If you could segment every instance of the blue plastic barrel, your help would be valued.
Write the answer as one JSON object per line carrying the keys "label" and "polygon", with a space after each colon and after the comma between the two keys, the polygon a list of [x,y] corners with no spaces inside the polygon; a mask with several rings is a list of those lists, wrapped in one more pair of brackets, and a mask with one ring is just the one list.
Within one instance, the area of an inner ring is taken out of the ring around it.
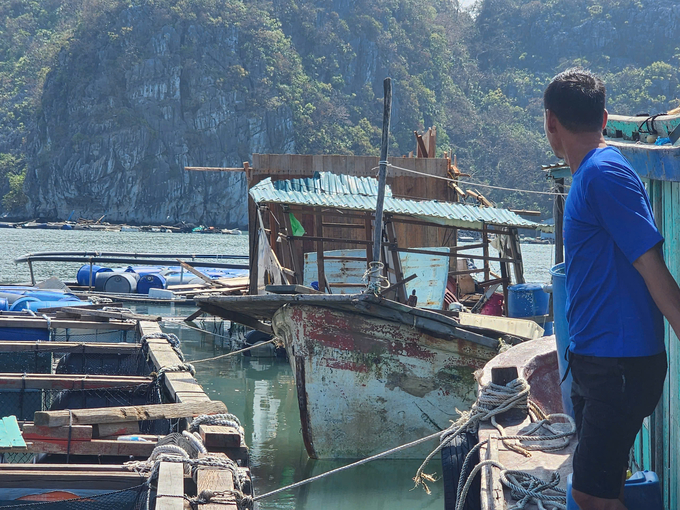
{"label": "blue plastic barrel", "polygon": [[[559,372],[560,380],[563,378],[568,365],[565,355],[570,346],[570,339],[568,325],[566,315],[566,278],[564,262],[551,268],[550,273],[552,277],[553,297],[553,310]],[[571,371],[567,377],[561,385],[562,400],[565,413],[569,414],[573,417],[573,408],[571,400],[571,392],[572,378]]]}
{"label": "blue plastic barrel", "polygon": [[[630,477],[625,483],[624,488],[624,503],[628,510],[663,510],[663,499],[659,482],[658,477],[654,472],[645,470],[637,472]],[[572,482],[572,473],[567,476],[567,510],[580,510],[580,507],[576,504],[571,496]]]}
{"label": "blue plastic barrel", "polygon": [[24,308],[35,312],[42,309],[54,308],[58,308],[66,306],[77,306],[88,305],[93,304],[89,301],[73,300],[55,300],[53,301],[42,301],[30,302],[26,303]]}
{"label": "blue plastic barrel", "polygon": [[148,294],[151,288],[165,289],[166,278],[159,274],[146,274],[140,278],[140,279],[137,283],[137,293],[142,294]]}
{"label": "blue plastic barrel", "polygon": [[[531,317],[549,314],[549,294],[543,290],[543,285],[538,283],[525,283],[523,284],[518,284],[508,287],[508,313],[509,317],[518,318]],[[553,331],[552,323],[546,323],[543,325],[544,331],[544,335],[551,335]]]}
{"label": "blue plastic barrel", "polygon": [[[89,286],[90,266],[89,264],[85,264],[78,270],[77,275],[77,281],[78,285],[83,286]],[[93,286],[96,281],[96,275],[99,273],[108,272],[112,272],[112,269],[96,265],[92,265],[93,282]]]}
{"label": "blue plastic barrel", "polygon": [[39,299],[32,297],[24,296],[14,301],[10,308],[10,311],[19,311],[24,310],[28,308],[28,304],[32,302],[40,302]]}

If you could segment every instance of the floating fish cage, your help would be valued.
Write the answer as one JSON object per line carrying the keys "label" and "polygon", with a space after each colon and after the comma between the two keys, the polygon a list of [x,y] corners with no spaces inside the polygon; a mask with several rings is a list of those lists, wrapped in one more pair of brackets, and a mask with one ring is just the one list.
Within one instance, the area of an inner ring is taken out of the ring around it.
{"label": "floating fish cage", "polygon": [[[197,499],[202,489],[216,492],[228,490],[222,477],[207,476],[206,468],[224,470],[231,483],[247,498],[251,493],[247,449],[238,419],[228,414],[224,403],[210,400],[193,377],[193,367],[185,363],[176,337],[163,333],[155,322],[111,319],[112,312],[84,309],[82,319],[66,319],[57,315],[0,314],[0,387],[0,507],[43,510],[162,509],[172,500]],[[168,452],[176,457],[167,459]],[[201,464],[203,457],[211,459]]]}

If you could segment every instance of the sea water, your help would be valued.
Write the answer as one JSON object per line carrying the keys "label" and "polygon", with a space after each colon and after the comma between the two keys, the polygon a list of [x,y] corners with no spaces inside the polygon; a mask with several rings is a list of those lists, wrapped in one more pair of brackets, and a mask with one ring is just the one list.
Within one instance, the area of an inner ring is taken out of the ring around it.
{"label": "sea water", "polygon": [[[290,366],[285,359],[236,356],[196,364],[198,381],[212,399],[224,401],[230,412],[238,416],[245,427],[246,441],[250,448],[250,464],[256,496],[342,466],[351,461],[309,460],[303,445],[296,391]],[[383,510],[444,509],[443,483],[439,481],[429,484],[432,494],[428,495],[420,488],[413,490],[413,477],[421,461],[387,460],[373,462],[335,474],[307,485],[272,496],[259,502],[260,510],[345,510],[368,509]],[[31,278],[26,264],[15,265],[13,260],[20,255],[44,251],[110,251],[155,253],[248,254],[247,235],[193,234],[2,229],[0,233],[0,283],[28,282]],[[165,322],[162,329],[180,336],[183,351],[188,360],[197,360],[225,353],[220,337],[186,328],[172,322]],[[526,279],[530,282],[549,283],[549,268],[554,264],[553,245],[522,245]],[[80,264],[63,264],[36,262],[33,268],[37,281],[53,276],[73,282]],[[149,307],[137,305],[136,311],[155,315],[185,317],[195,311],[194,307],[174,305]],[[424,472],[441,474],[441,463],[435,459]]]}

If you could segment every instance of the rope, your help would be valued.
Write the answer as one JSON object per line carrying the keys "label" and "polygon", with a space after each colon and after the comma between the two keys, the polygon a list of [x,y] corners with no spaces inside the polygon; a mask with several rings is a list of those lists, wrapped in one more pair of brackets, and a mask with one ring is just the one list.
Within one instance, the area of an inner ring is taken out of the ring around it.
{"label": "rope", "polygon": [[[464,184],[486,188],[507,191],[519,192],[524,193],[556,196],[558,195],[567,196],[567,193],[547,192],[504,187],[488,185],[484,184],[458,180],[440,176],[425,173],[414,170],[396,166],[391,164],[386,164],[387,167],[431,178],[442,180],[459,184]],[[372,170],[378,169],[380,167],[374,167]]]}
{"label": "rope", "polygon": [[206,333],[215,337],[223,338],[228,340],[232,340],[231,336],[223,335],[217,333],[211,332],[205,329],[192,326],[182,322],[170,320],[166,320],[161,321],[163,322],[181,326],[179,327],[195,330],[199,332]]}
{"label": "rope", "polygon": [[156,333],[152,333],[144,335],[140,340],[143,346],[149,339],[164,339],[168,341],[175,352],[178,356],[182,362],[185,362],[184,356],[181,350],[180,345],[180,341],[178,337],[172,333],[168,334],[160,332]]}
{"label": "rope", "polygon": [[180,372],[185,371],[190,373],[193,377],[196,373],[194,366],[190,363],[179,363],[179,364],[163,367],[156,372],[156,380],[159,381],[164,374],[168,372]]}
{"label": "rope", "polygon": [[237,429],[240,431],[242,427],[238,418],[234,414],[226,413],[228,414],[200,415],[191,422],[189,426],[189,430],[191,433],[198,431],[200,425],[204,424],[213,425],[229,426]]}
{"label": "rope", "polygon": [[377,295],[383,290],[390,286],[388,278],[382,275],[384,264],[379,261],[373,261],[368,263],[368,268],[364,273],[362,277],[362,281],[367,282],[366,287],[363,292],[367,294],[370,293]]}
{"label": "rope", "polygon": [[277,338],[273,338],[269,340],[262,342],[258,342],[257,344],[235,351],[230,352],[226,354],[220,355],[214,357],[196,360],[191,360],[191,363],[194,364],[215,360],[231,356],[245,352],[269,343],[275,343],[277,340]]}

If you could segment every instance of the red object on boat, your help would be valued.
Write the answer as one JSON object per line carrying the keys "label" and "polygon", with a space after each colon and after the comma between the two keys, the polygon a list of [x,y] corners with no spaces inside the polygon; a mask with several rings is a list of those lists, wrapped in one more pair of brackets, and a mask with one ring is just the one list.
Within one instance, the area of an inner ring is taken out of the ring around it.
{"label": "red object on boat", "polygon": [[503,305],[504,299],[502,294],[498,293],[494,293],[489,299],[482,307],[479,314],[485,315],[498,316],[503,316]]}

